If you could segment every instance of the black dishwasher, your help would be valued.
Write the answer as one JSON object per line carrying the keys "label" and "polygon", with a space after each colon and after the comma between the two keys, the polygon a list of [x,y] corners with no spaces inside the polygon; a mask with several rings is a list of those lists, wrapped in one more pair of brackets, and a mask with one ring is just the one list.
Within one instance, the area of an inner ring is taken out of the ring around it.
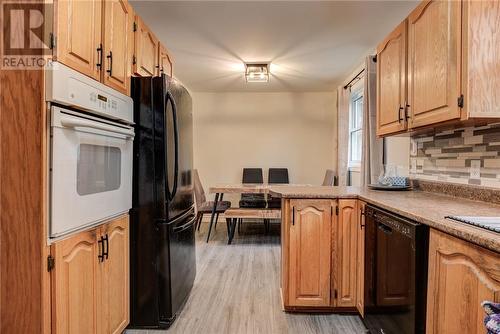
{"label": "black dishwasher", "polygon": [[365,299],[364,322],[370,333],[385,334],[425,334],[428,246],[429,230],[426,226],[373,206],[367,204],[365,212],[366,223],[365,234],[365,278],[364,289]]}

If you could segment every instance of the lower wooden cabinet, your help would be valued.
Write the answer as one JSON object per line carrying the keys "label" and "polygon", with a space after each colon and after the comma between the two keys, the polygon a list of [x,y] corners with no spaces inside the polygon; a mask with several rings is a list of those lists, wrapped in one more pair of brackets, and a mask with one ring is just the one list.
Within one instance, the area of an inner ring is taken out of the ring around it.
{"label": "lower wooden cabinet", "polygon": [[102,228],[102,235],[104,236],[107,253],[103,263],[103,274],[101,277],[101,290],[103,314],[105,315],[104,324],[105,333],[115,334],[122,333],[129,321],[129,236],[128,217],[126,216],[113,221]]}
{"label": "lower wooden cabinet", "polygon": [[129,321],[129,223],[128,216],[122,216],[102,226],[92,230],[79,233],[71,237],[54,243],[51,247],[51,251],[54,261],[54,266],[51,273],[52,287],[52,327],[54,333],[122,333]]}
{"label": "lower wooden cabinet", "polygon": [[334,241],[334,246],[336,258],[336,265],[334,269],[334,273],[337,299],[336,304],[337,307],[355,307],[356,300],[357,247],[358,206],[356,199],[340,199],[338,206],[338,222],[336,228],[336,232],[333,237]]}
{"label": "lower wooden cabinet", "polygon": [[364,282],[365,260],[365,211],[366,203],[362,201],[358,201],[358,223],[356,227],[357,233],[357,248],[356,281],[356,308],[363,318],[364,316]]}
{"label": "lower wooden cabinet", "polygon": [[357,250],[358,207],[356,199],[342,199],[338,201],[325,199],[293,199],[284,201],[282,216],[282,294],[285,310],[331,310],[336,307],[347,310],[352,309],[356,306],[357,258]]}
{"label": "lower wooden cabinet", "polygon": [[55,264],[52,274],[52,300],[53,304],[52,325],[54,333],[98,333],[97,307],[98,303],[96,292],[101,290],[99,284],[98,273],[100,269],[97,263],[98,249],[96,242],[97,230],[82,232],[70,238],[57,242],[50,248]]}
{"label": "lower wooden cabinet", "polygon": [[427,327],[426,332],[430,334],[473,333],[486,333],[483,321],[485,313],[480,303],[486,300],[500,302],[500,257],[496,253],[435,230],[431,230],[430,235],[429,260],[429,274],[427,298]]}
{"label": "lower wooden cabinet", "polygon": [[288,258],[289,256],[287,301],[288,306],[329,307],[331,303],[330,283],[331,279],[331,239],[333,202],[329,200],[290,200],[291,217],[288,226]]}

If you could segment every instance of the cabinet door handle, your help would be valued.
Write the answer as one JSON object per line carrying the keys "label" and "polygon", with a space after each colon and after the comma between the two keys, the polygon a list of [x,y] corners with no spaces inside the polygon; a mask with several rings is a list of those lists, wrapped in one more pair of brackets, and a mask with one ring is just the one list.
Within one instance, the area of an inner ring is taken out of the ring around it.
{"label": "cabinet door handle", "polygon": [[105,243],[105,247],[103,247],[103,257],[107,260],[109,256],[109,239],[107,233],[103,239],[103,240]]}
{"label": "cabinet door handle", "polygon": [[405,118],[407,121],[410,117],[409,113],[408,108],[410,108],[410,106],[405,100]]}
{"label": "cabinet door handle", "polygon": [[363,220],[364,220],[366,216],[365,215],[365,211],[363,210],[361,210],[360,225],[360,229],[363,229],[365,225],[364,223],[363,225]]}
{"label": "cabinet door handle", "polygon": [[403,120],[403,116],[402,118],[401,114],[404,109],[402,106],[400,106],[398,112],[398,123],[402,123],[400,122]]}
{"label": "cabinet door handle", "polygon": [[103,53],[102,42],[97,49],[97,54],[98,62],[95,66],[99,68],[100,71],[102,67],[103,56]]}
{"label": "cabinet door handle", "polygon": [[294,227],[295,223],[295,209],[296,208],[292,207],[292,224]]}
{"label": "cabinet door handle", "polygon": [[105,57],[110,60],[109,63],[109,70],[106,71],[111,77],[112,73],[112,63],[113,65],[112,51],[110,51],[108,56]]}
{"label": "cabinet door handle", "polygon": [[103,262],[104,260],[104,239],[102,235],[99,241],[98,240],[99,250],[99,254],[98,256],[99,262]]}

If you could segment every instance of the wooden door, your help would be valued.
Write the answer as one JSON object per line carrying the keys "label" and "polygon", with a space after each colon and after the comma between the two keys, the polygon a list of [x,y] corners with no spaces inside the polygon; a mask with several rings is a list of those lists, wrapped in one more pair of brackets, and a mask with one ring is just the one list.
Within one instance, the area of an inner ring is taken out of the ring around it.
{"label": "wooden door", "polygon": [[365,253],[365,211],[366,203],[362,201],[358,201],[358,213],[357,236],[357,260],[356,265],[357,269],[356,280],[356,307],[361,315],[364,318],[364,273],[365,265],[364,261]]}
{"label": "wooden door", "polygon": [[331,243],[332,209],[332,202],[328,200],[290,200],[291,218],[289,224],[289,273],[288,300],[290,306],[330,307]]}
{"label": "wooden door", "polygon": [[429,259],[429,274],[427,298],[427,327],[426,332],[430,334],[443,334],[462,333],[466,334],[485,333],[483,321],[485,313],[480,304],[486,300],[500,302],[500,258],[498,254],[438,231],[431,229],[430,236]]}
{"label": "wooden door", "polygon": [[158,74],[159,76],[164,73],[172,77],[173,75],[173,64],[171,56],[166,48],[160,42],[158,47],[159,51],[158,62]]}
{"label": "wooden door", "polygon": [[131,13],[129,3],[125,0],[106,0],[104,8],[104,50],[105,60],[104,83],[109,86],[127,95],[128,93],[130,82],[129,50],[130,36],[129,31],[130,17]]}
{"label": "wooden door", "polygon": [[377,48],[377,134],[379,136],[401,132],[407,130],[407,121],[405,116],[407,100],[407,29],[407,22],[405,19]]}
{"label": "wooden door", "polygon": [[97,293],[100,289],[98,277],[98,252],[96,242],[96,230],[81,232],[67,239],[55,242],[52,246],[52,254],[55,260],[55,265],[52,274],[52,301],[53,305],[52,326],[55,333],[62,334],[70,333],[81,334],[92,334],[98,332],[97,307]]}
{"label": "wooden door", "polygon": [[134,74],[140,76],[153,76],[157,75],[158,40],[155,36],[144,23],[140,17],[136,16],[135,26],[136,28],[134,39]]}
{"label": "wooden door", "polygon": [[102,282],[102,294],[103,298],[102,303],[103,314],[105,314],[103,328],[105,329],[104,333],[118,334],[123,332],[129,322],[129,220],[128,216],[123,216],[105,225],[101,230],[101,234],[104,238],[104,242],[105,256],[103,264],[103,269],[101,278]]}
{"label": "wooden door", "polygon": [[102,48],[101,37],[101,20],[102,4],[101,0],[90,0],[86,1],[76,0],[59,0],[55,2],[56,10],[56,30],[55,34],[57,42],[56,44],[55,59],[79,72],[89,76],[100,81],[101,69]]}
{"label": "wooden door", "polygon": [[339,214],[336,232],[333,233],[336,241],[335,248],[336,255],[335,278],[335,284],[337,292],[337,296],[336,307],[352,307],[356,306],[356,286],[357,260],[356,256],[357,252],[357,244],[358,212],[357,200],[353,199],[341,199],[339,202]]}
{"label": "wooden door", "polygon": [[499,58],[500,54],[500,1],[475,1],[469,0],[463,2],[463,48],[462,71],[463,75],[462,88],[465,96],[464,104],[468,117],[491,118],[496,118],[500,117],[500,72]]}
{"label": "wooden door", "polygon": [[458,105],[458,99],[460,95],[461,19],[461,1],[424,1],[409,15],[408,22],[408,99],[410,119],[409,127],[414,128],[460,118],[461,111]]}

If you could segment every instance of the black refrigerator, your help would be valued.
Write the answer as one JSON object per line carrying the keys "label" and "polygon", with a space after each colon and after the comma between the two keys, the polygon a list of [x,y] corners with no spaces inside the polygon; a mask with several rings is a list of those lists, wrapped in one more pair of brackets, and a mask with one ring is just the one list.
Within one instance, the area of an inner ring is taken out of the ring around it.
{"label": "black refrigerator", "polygon": [[191,291],[196,273],[195,248],[195,222],[194,199],[192,180],[193,143],[192,124],[192,100],[187,90],[177,81],[165,75],[159,77],[132,78],[132,95],[134,102],[135,137],[134,144],[133,179],[133,206],[130,213],[131,218],[130,241],[130,328],[168,328],[181,310]]}

